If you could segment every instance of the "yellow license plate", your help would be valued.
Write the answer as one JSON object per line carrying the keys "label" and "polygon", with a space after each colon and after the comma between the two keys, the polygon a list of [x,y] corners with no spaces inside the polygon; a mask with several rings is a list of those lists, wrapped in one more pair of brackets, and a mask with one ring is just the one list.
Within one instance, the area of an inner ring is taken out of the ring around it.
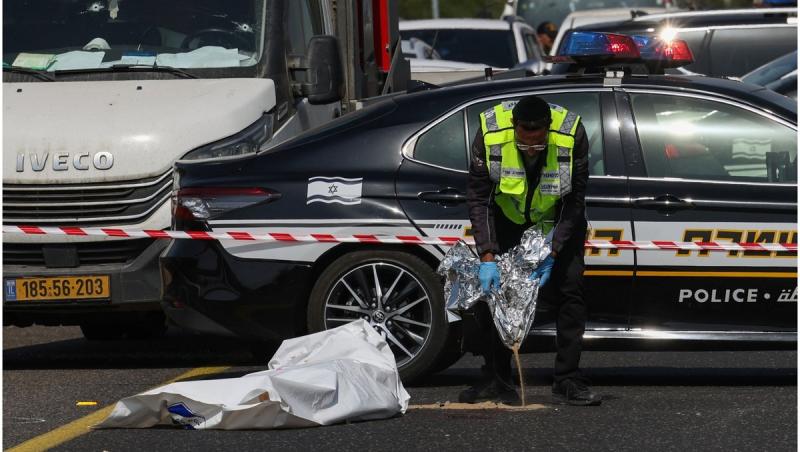
{"label": "yellow license plate", "polygon": [[110,277],[105,275],[95,275],[91,276],[46,277],[38,278],[21,278],[5,280],[5,292],[4,297],[6,301],[36,301],[69,300],[106,299],[110,298]]}

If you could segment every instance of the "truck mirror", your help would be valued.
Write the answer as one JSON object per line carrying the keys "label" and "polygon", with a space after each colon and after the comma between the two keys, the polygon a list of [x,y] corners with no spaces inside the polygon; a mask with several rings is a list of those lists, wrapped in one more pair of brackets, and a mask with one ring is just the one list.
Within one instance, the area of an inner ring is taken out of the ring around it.
{"label": "truck mirror", "polygon": [[343,83],[343,70],[336,37],[328,35],[319,35],[311,38],[308,45],[308,64],[307,79],[308,83],[304,90],[308,95],[309,104],[325,104],[340,101],[342,97]]}

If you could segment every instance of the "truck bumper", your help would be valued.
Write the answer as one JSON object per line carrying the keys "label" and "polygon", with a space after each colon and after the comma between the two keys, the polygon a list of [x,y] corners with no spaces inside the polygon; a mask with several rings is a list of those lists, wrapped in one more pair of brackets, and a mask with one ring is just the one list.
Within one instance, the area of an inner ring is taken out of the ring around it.
{"label": "truck bumper", "polygon": [[155,240],[130,262],[123,264],[109,264],[83,265],[72,268],[52,268],[22,265],[3,265],[3,280],[24,277],[36,277],[106,275],[110,276],[111,288],[111,299],[92,301],[73,301],[67,300],[32,302],[3,302],[3,325],[29,326],[33,324],[46,325],[76,325],[101,321],[106,322],[113,321],[116,316],[123,320],[134,311],[145,315],[151,312],[161,311],[160,303],[162,290],[158,261],[159,256],[166,247],[168,240]]}

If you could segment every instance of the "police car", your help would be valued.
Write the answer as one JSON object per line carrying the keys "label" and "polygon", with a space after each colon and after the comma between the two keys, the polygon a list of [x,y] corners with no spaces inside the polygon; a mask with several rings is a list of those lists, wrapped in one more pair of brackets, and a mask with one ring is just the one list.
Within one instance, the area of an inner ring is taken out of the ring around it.
{"label": "police car", "polygon": [[[658,75],[664,68],[690,63],[691,53],[682,41],[669,44],[612,34],[572,33],[563,48],[567,74],[468,84],[394,96],[271,149],[243,157],[178,163],[173,222],[176,229],[288,234],[470,236],[466,197],[469,146],[479,127],[479,113],[499,103],[532,94],[580,114],[590,145],[590,178],[586,200],[590,239],[791,243],[797,242],[797,103],[766,89],[732,80],[695,76]],[[160,261],[165,282],[164,309],[177,324],[191,329],[252,339],[276,340],[365,318],[383,332],[395,353],[404,378],[415,378],[447,365],[458,358],[459,322],[443,310],[443,289],[435,270],[447,248],[424,245],[384,245],[373,243],[276,243],[253,241],[178,240],[171,243]],[[796,340],[797,256],[787,252],[734,251],[730,252],[586,250],[585,282],[590,317],[585,337],[784,342]],[[540,308],[532,334],[553,335],[555,326],[546,306]]]}

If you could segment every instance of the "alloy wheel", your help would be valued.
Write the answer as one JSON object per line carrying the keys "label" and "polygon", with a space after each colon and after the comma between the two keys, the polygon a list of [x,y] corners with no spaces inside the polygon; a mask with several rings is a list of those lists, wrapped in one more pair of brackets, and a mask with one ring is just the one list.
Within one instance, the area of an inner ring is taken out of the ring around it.
{"label": "alloy wheel", "polygon": [[337,280],[325,300],[325,328],[334,328],[361,318],[367,321],[386,339],[395,355],[399,367],[409,362],[423,350],[431,335],[431,298],[422,283],[408,270],[397,265],[381,262],[362,264],[349,271]]}

